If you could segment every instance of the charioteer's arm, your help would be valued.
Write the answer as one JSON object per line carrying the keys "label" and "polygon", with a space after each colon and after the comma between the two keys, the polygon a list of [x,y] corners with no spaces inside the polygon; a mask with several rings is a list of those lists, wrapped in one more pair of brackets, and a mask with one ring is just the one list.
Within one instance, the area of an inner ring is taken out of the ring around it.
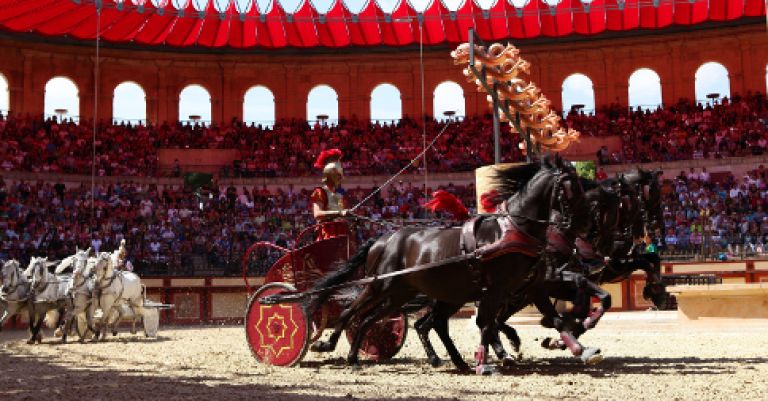
{"label": "charioteer's arm", "polygon": [[345,209],[338,211],[333,210],[327,211],[328,210],[323,210],[322,206],[318,203],[313,203],[313,214],[315,219],[319,220],[338,217],[345,217],[350,214],[349,210]]}

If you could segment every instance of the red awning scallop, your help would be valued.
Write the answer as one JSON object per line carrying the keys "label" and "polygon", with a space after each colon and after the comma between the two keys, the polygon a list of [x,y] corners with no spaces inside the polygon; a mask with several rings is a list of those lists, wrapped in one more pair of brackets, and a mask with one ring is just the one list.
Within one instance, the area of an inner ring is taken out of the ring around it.
{"label": "red awning scallop", "polygon": [[[369,0],[357,15],[352,13],[341,0],[336,0],[325,14],[321,14],[306,0],[290,15],[277,0],[264,13],[260,12],[256,0],[214,0],[195,0],[203,6],[199,12],[189,0],[178,11],[171,0],[101,0],[100,37],[109,42],[156,46],[252,49],[369,46],[404,46],[418,44],[420,40],[427,45],[460,43],[467,40],[467,29],[474,28],[480,38],[486,41],[577,35],[588,36],[610,31],[627,31],[637,29],[661,29],[672,26],[686,26],[714,21],[730,21],[742,18],[766,16],[765,0],[559,0],[530,0],[519,8],[507,0],[497,0],[486,11],[473,0],[465,0],[456,11],[451,11],[439,0],[434,0],[422,11],[415,10],[408,0],[401,0],[390,14],[384,13],[374,0]],[[47,36],[64,36],[91,41],[96,38],[97,14],[94,0],[0,0],[0,29],[12,32],[31,32]]]}

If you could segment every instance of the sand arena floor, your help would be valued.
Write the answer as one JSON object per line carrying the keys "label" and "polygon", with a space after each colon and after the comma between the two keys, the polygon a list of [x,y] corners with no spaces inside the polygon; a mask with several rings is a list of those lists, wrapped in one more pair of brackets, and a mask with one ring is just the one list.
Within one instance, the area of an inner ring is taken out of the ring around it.
{"label": "sand arena floor", "polygon": [[[259,365],[249,354],[242,327],[161,328],[160,338],[149,339],[124,333],[103,343],[60,345],[57,339],[46,337],[43,345],[31,346],[24,343],[25,331],[5,331],[0,333],[0,400],[88,401],[93,400],[281,400],[298,401],[347,399],[500,400],[536,399],[549,400],[624,400],[647,399],[672,400],[724,400],[767,399],[768,388],[768,322],[710,322],[691,326],[681,325],[668,313],[635,312],[608,315],[598,328],[584,337],[584,344],[601,346],[607,359],[597,366],[585,366],[563,351],[546,351],[537,343],[552,332],[532,324],[517,324],[523,342],[524,358],[518,365],[489,377],[458,374],[450,363],[436,369],[427,364],[422,349],[412,329],[405,347],[393,361],[381,364],[365,363],[362,370],[351,370],[342,363],[348,345],[343,339],[337,352],[321,355],[309,353],[299,368],[276,368]],[[469,318],[452,320],[452,334],[466,359],[470,361],[478,333]]]}

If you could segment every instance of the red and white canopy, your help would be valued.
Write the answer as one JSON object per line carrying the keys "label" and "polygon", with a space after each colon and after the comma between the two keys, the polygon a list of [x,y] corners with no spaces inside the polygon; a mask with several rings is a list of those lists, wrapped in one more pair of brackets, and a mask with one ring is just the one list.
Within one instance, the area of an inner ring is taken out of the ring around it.
{"label": "red and white canopy", "polygon": [[519,9],[508,0],[497,0],[486,10],[472,0],[466,0],[454,11],[450,11],[441,0],[433,0],[420,13],[407,0],[403,0],[388,14],[373,0],[369,0],[356,15],[340,0],[335,0],[325,14],[319,13],[308,0],[304,0],[293,13],[286,12],[277,0],[262,13],[253,0],[0,0],[0,29],[15,32],[30,32],[51,36],[64,36],[86,40],[96,39],[97,4],[101,5],[101,38],[111,42],[158,46],[255,49],[367,46],[405,46],[422,42],[426,45],[461,43],[467,41],[467,29],[473,26],[480,38],[487,41],[516,40],[542,37],[589,36],[609,32],[663,28],[765,16],[765,0],[560,0],[558,4],[553,0],[530,0]]}

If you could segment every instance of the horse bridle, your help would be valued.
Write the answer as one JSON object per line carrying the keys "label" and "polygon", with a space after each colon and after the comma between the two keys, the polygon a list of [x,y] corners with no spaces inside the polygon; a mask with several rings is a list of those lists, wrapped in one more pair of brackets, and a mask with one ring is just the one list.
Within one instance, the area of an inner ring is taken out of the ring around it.
{"label": "horse bridle", "polygon": [[[555,180],[554,187],[554,192],[550,199],[550,204],[548,210],[548,218],[544,220],[522,214],[508,212],[509,207],[505,205],[507,212],[498,214],[504,216],[520,218],[538,224],[556,225],[559,229],[564,230],[569,229],[572,223],[570,212],[570,205],[562,200],[564,191],[563,184],[563,178],[566,174],[558,167],[553,174]],[[555,210],[555,201],[558,200],[560,214],[564,217],[559,222],[552,222],[552,211]],[[517,201],[519,203],[519,197]]]}
{"label": "horse bridle", "polygon": [[[11,268],[13,280],[13,285],[10,285],[6,287],[7,294],[12,294],[16,292],[18,288],[21,284],[21,280],[19,278],[19,267]],[[5,275],[3,275],[3,281],[5,281]]]}
{"label": "horse bridle", "polygon": [[[40,277],[41,282],[34,283],[35,272],[33,273],[33,279],[31,283],[32,284],[31,289],[33,293],[39,293],[44,291],[51,282],[43,280],[42,273],[40,274],[41,278]],[[35,271],[39,269],[45,269],[44,259],[36,262],[35,267]]]}
{"label": "horse bridle", "polygon": [[[117,275],[114,269],[113,270],[111,276],[107,277],[106,276],[106,270],[107,268],[105,266],[105,276],[100,279],[97,278],[96,282],[97,284],[97,289],[100,291],[109,288],[112,284],[117,276]],[[109,278],[109,282],[105,285],[101,286],[100,282],[104,280]]]}
{"label": "horse bridle", "polygon": [[[73,284],[69,291],[71,296],[77,293],[79,289],[87,284],[88,279],[84,273],[87,267],[88,260],[87,256],[83,262],[78,258],[76,261],[76,266],[73,270]],[[76,284],[75,277],[77,276],[82,277],[82,281],[80,284]],[[84,266],[82,268],[78,268],[77,263],[84,263]]]}

